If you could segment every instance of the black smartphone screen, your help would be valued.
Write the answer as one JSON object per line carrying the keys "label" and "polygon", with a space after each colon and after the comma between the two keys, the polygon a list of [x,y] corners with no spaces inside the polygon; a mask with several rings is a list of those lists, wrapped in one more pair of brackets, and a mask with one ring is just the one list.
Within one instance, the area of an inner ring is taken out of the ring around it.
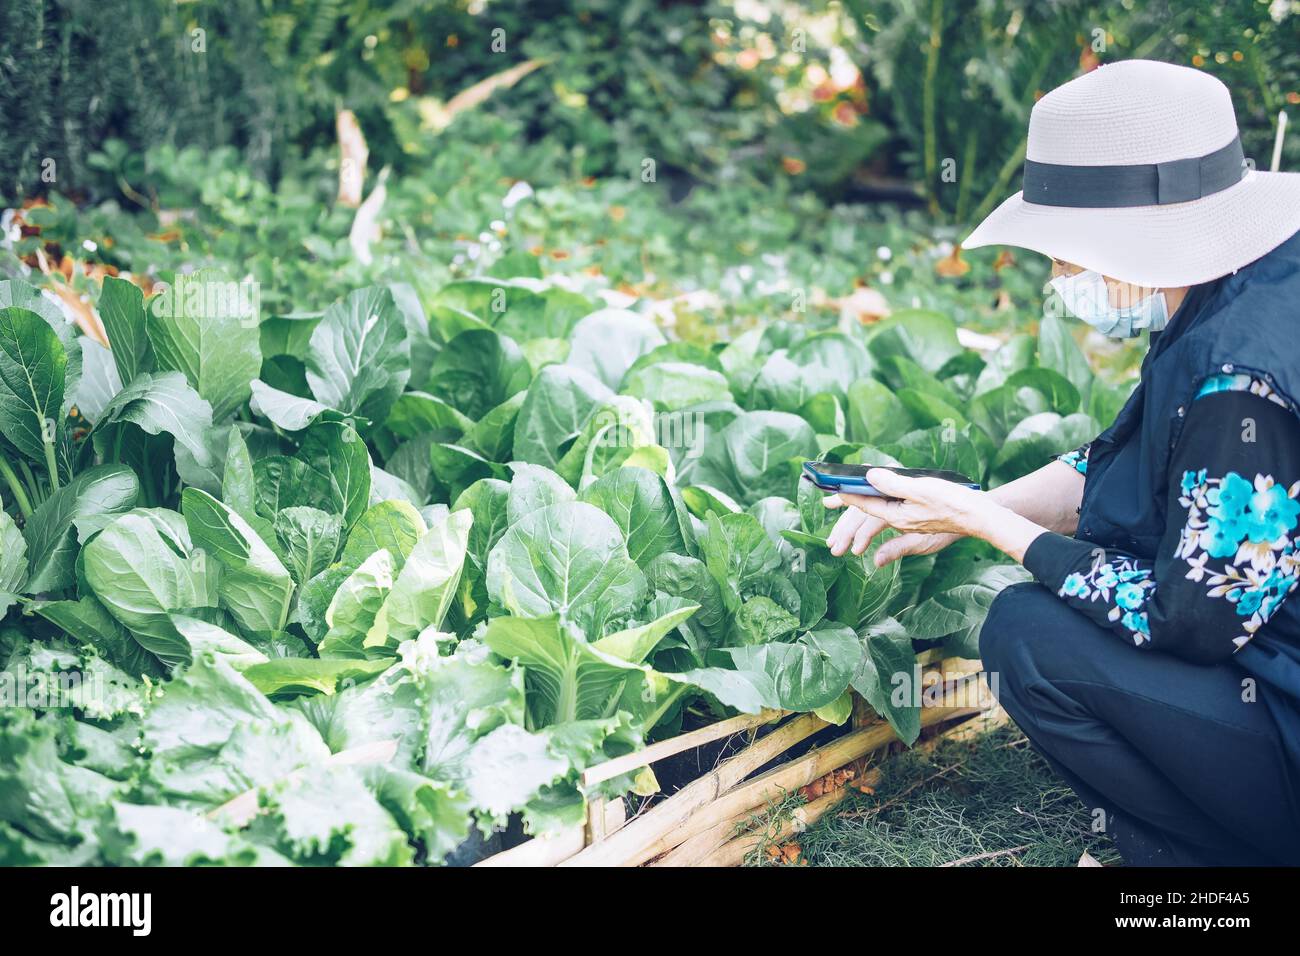
{"label": "black smartphone screen", "polygon": [[867,471],[876,466],[906,477],[933,477],[965,485],[975,484],[968,476],[952,470],[909,468],[863,464],[849,464],[815,461],[808,464],[820,474],[837,477],[865,477]]}
{"label": "black smartphone screen", "polygon": [[888,470],[907,477],[931,477],[961,484],[973,484],[972,479],[961,473],[952,470],[934,469],[889,468]]}
{"label": "black smartphone screen", "polygon": [[815,461],[809,463],[813,469],[822,474],[838,477],[864,477],[867,470],[872,466]]}

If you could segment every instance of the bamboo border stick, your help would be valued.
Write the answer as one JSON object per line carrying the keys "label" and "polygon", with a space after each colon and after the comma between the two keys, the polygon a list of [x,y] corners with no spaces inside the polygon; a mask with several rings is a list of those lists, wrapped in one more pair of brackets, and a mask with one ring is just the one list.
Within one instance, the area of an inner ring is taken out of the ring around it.
{"label": "bamboo border stick", "polygon": [[638,751],[608,760],[587,769],[581,778],[584,789],[692,748],[696,747],[779,720],[792,712],[776,710],[765,710],[758,714],[737,716],[658,742]]}
{"label": "bamboo border stick", "polygon": [[[769,830],[740,834],[709,850],[701,839],[696,845],[696,853],[689,857],[682,855],[679,862],[656,861],[655,865],[669,865],[711,867],[731,867],[743,864],[745,857],[766,839],[775,842],[784,840],[817,821],[849,794],[850,786],[845,786],[812,801],[792,812],[790,818],[783,821],[774,834]],[[968,720],[960,720],[917,745],[917,749],[932,750],[944,739],[964,739],[975,725],[985,724],[984,729],[992,729],[1007,722],[1009,718],[999,709],[991,712],[979,712]],[[713,831],[724,832],[730,826],[731,832],[753,812],[752,808],[716,825]],[[876,786],[883,775],[882,768],[876,767],[865,772],[858,780],[860,785]]]}
{"label": "bamboo border stick", "polygon": [[605,818],[609,803],[604,796],[592,796],[586,798],[585,844],[590,844],[603,840],[606,834]]}
{"label": "bamboo border stick", "polygon": [[[842,787],[801,806],[780,823],[775,832],[769,827],[761,832],[751,832],[715,845],[709,851],[700,853],[694,858],[674,864],[654,864],[658,866],[740,866],[745,860],[765,839],[772,843],[779,843],[806,829],[842,802],[849,793],[849,787]],[[880,782],[880,771],[876,770],[864,778],[870,787]],[[739,821],[726,821],[733,826]]]}
{"label": "bamboo border stick", "polygon": [[[793,712],[776,710],[765,710],[755,715],[740,715],[651,745],[642,750],[606,761],[587,769],[582,776],[582,785],[586,788],[698,746],[778,720]],[[934,663],[940,663],[939,675],[976,673],[981,667],[978,661],[956,657],[942,658],[942,648],[931,648],[917,654],[917,664],[922,667]]]}
{"label": "bamboo border stick", "polygon": [[[803,758],[777,767],[721,796],[713,803],[699,809],[675,828],[661,836],[645,859],[649,860],[671,851],[678,845],[709,828],[715,822],[742,810],[751,810],[773,798],[777,792],[797,789],[867,753],[884,748],[899,739],[886,722],[873,716],[869,721],[865,719],[870,710],[861,699],[855,699],[854,722],[855,731],[811,752]],[[944,695],[938,699],[923,699],[921,726],[923,730],[957,716],[968,716],[980,713],[986,708],[952,698],[978,688],[979,677],[968,675],[943,683]],[[927,671],[925,675],[939,677],[938,671]]]}
{"label": "bamboo border stick", "polygon": [[[689,861],[671,865],[706,867],[736,867],[743,864],[745,857],[764,841],[781,842],[811,825],[835,807],[848,796],[849,790],[847,786],[820,797],[793,811],[790,818],[781,821],[775,833],[769,829],[758,833],[744,834],[715,847],[709,852]],[[878,782],[880,775],[878,770],[871,779]]]}
{"label": "bamboo border stick", "polygon": [[983,668],[982,662],[978,660],[959,657],[946,657],[939,662],[938,669],[945,679],[950,679],[956,676],[973,674],[982,672]]}
{"label": "bamboo border stick", "polygon": [[[742,810],[747,814],[768,798],[758,788],[782,773],[781,782],[801,786],[860,757],[847,758],[801,782],[796,770],[826,765],[822,762],[807,764],[808,758],[775,768],[731,794],[725,792],[754,770],[827,724],[806,713],[759,742],[764,748],[756,752],[753,744],[639,818],[612,820],[622,805],[621,801],[605,801],[604,813],[594,817],[590,811],[582,829],[586,846],[574,845],[570,831],[548,840],[532,840],[476,864],[497,866],[608,865],[636,865],[668,853],[684,842],[720,824],[719,809],[733,808],[761,793],[756,801]],[[581,780],[586,787],[695,747],[779,720],[791,712],[768,710],[756,715],[740,715],[652,745],[646,749],[589,768]],[[966,676],[945,682],[945,699],[976,678],[978,662],[960,658],[944,658],[936,647],[917,655],[918,665],[938,663],[941,667],[929,673],[939,676],[955,671]],[[978,707],[926,705],[921,716],[923,728],[964,716],[995,713]],[[869,708],[856,700],[853,718],[854,732],[880,734],[883,722],[867,722]],[[863,740],[851,734],[812,752],[814,761],[826,754],[844,752],[830,749],[848,739]],[[612,848],[596,849],[609,843],[608,838],[626,825],[635,831]],[[635,859],[620,860],[612,855],[621,846],[632,849]],[[890,731],[888,738],[871,749],[880,749],[897,739]],[[984,724],[987,729],[1007,720],[1003,713],[1000,721]],[[718,807],[711,807],[711,801],[727,800]],[[525,850],[539,841],[547,846]],[[638,840],[651,842],[637,850]],[[713,797],[705,796],[712,787]]]}
{"label": "bamboo border stick", "polygon": [[586,838],[585,825],[578,825],[562,831],[550,837],[536,837],[475,863],[473,867],[553,867],[582,850]]}
{"label": "bamboo border stick", "polygon": [[1009,714],[1000,706],[996,706],[968,720],[954,727],[943,731],[937,736],[949,740],[961,741],[968,740],[1007,725],[1011,722]]}
{"label": "bamboo border stick", "polygon": [[587,806],[586,835],[585,843],[590,844],[602,840],[623,827],[627,821],[625,804],[622,798],[610,799],[603,797],[588,798]]}
{"label": "bamboo border stick", "polygon": [[636,866],[648,859],[644,851],[696,810],[714,800],[760,766],[829,724],[811,713],[799,716],[720,764],[715,769],[693,781],[675,794],[604,840],[587,847],[575,856],[560,863],[561,866]]}
{"label": "bamboo border stick", "polygon": [[[899,739],[891,726],[880,721],[813,750],[799,759],[777,767],[733,789],[691,815],[654,847],[647,859],[666,854],[653,865],[674,866],[691,865],[705,852],[717,846],[719,841],[710,844],[710,835],[720,825],[753,812],[755,808],[809,784],[827,774],[888,745]],[[922,710],[922,728],[980,713],[976,708],[927,707]]]}

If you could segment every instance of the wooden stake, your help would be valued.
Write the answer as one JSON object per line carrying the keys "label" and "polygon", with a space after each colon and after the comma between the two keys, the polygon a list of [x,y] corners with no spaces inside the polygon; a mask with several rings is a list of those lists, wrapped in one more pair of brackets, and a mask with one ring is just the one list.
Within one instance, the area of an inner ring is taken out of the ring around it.
{"label": "wooden stake", "polygon": [[852,728],[860,729],[874,723],[878,718],[871,706],[860,694],[853,692],[852,697]]}
{"label": "wooden stake", "polygon": [[338,190],[336,200],[338,205],[356,208],[362,203],[363,187],[369,151],[365,138],[355,114],[351,110],[341,109],[336,112],[336,133],[340,153]]}
{"label": "wooden stake", "polygon": [[585,844],[589,845],[600,841],[605,835],[605,818],[607,803],[604,797],[594,796],[588,798],[586,810],[587,816],[585,828]]}
{"label": "wooden stake", "polygon": [[623,798],[608,800],[603,821],[604,831],[606,835],[620,830],[627,822],[626,804]]}
{"label": "wooden stake", "polygon": [[600,840],[622,828],[626,821],[626,809],[624,801],[621,797],[612,799],[597,796],[588,799],[587,810],[587,820],[585,832],[587,846]]}

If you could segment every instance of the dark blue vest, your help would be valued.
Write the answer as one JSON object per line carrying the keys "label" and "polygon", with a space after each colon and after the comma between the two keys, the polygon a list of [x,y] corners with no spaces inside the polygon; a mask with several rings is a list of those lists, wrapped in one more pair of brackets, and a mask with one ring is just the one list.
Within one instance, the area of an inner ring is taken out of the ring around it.
{"label": "dark blue vest", "polygon": [[[1169,458],[1190,405],[1207,376],[1241,371],[1263,379],[1300,414],[1300,236],[1299,232],[1271,252],[1233,274],[1191,289],[1167,330],[1155,334],[1142,366],[1140,383],[1115,420],[1091,445],[1077,538],[1153,558],[1165,529]],[[1290,596],[1273,619],[1233,659],[1247,671],[1283,693],[1260,693],[1273,707],[1288,739],[1289,748],[1300,762],[1300,590]]]}

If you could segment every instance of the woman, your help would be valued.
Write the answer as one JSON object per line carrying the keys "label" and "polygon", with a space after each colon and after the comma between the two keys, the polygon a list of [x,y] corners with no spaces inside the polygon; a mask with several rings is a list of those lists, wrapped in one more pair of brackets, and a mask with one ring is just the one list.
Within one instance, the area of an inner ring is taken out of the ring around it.
{"label": "woman", "polygon": [[1258,173],[1244,161],[1228,90],[1217,80],[1190,68],[1131,60],[1099,68],[1042,97],[1031,113],[1023,191],[1004,202],[964,245],[1011,244],[1053,257],[1053,285],[1069,311],[1111,336],[1151,333],[1139,385],[1112,425],[1091,442],[1021,479],[985,494],[935,479],[907,479],[875,469],[868,478],[894,501],[839,494],[828,506],[849,505],[829,539],[834,554],[861,553],[886,526],[902,532],[877,549],[876,564],[938,550],[962,535],[982,538],[1025,565],[1037,581],[1008,588],[994,600],[980,637],[984,664],[1004,708],[1070,783],[1131,864],[1300,864],[1300,595],[1293,596],[1300,570],[1300,175]]}

